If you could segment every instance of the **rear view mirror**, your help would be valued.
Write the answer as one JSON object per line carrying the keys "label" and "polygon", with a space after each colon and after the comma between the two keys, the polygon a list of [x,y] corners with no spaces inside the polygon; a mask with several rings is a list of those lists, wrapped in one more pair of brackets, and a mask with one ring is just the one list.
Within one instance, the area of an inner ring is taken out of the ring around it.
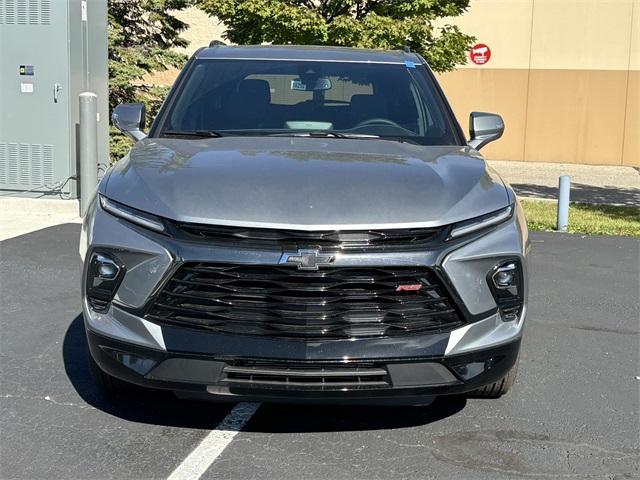
{"label": "rear view mirror", "polygon": [[328,90],[332,88],[332,84],[330,79],[325,77],[322,77],[317,79],[315,83],[314,90],[319,91],[324,90]]}
{"label": "rear view mirror", "polygon": [[468,145],[479,150],[487,144],[500,138],[504,132],[504,122],[499,114],[480,112],[471,112],[469,122],[470,138]]}
{"label": "rear view mirror", "polygon": [[291,81],[291,90],[308,91],[321,91],[328,90],[332,88],[332,84],[330,79],[326,77],[320,77],[316,79],[310,79],[306,81],[306,82],[299,78]]}
{"label": "rear view mirror", "polygon": [[145,124],[146,117],[144,104],[140,103],[128,103],[119,105],[113,110],[112,117],[113,124],[122,132],[130,137],[135,141],[141,140],[147,136],[143,131]]}

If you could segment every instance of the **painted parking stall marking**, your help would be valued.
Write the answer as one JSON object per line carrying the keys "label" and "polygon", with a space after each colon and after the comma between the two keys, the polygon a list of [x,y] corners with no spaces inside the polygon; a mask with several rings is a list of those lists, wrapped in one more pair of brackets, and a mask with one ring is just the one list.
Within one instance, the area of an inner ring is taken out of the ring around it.
{"label": "painted parking stall marking", "polygon": [[236,405],[214,430],[212,430],[169,476],[167,480],[195,480],[201,477],[211,465],[216,460],[235,437],[247,423],[257,410],[260,404],[256,403],[243,402]]}

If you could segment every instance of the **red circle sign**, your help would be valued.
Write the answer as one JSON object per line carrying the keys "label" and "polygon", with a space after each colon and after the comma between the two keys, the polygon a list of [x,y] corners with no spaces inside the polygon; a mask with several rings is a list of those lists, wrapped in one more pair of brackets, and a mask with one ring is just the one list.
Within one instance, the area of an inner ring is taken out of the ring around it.
{"label": "red circle sign", "polygon": [[488,62],[491,57],[491,49],[486,45],[481,43],[473,46],[470,52],[470,58],[473,63],[477,65],[482,65]]}

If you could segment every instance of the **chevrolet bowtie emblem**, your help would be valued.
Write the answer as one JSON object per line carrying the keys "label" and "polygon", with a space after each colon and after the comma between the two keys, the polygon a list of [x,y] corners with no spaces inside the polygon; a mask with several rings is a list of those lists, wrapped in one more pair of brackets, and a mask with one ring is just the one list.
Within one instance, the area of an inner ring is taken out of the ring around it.
{"label": "chevrolet bowtie emblem", "polygon": [[317,270],[321,266],[329,266],[335,259],[335,255],[321,253],[317,250],[299,250],[296,252],[284,252],[279,260],[279,264],[296,264],[299,270]]}

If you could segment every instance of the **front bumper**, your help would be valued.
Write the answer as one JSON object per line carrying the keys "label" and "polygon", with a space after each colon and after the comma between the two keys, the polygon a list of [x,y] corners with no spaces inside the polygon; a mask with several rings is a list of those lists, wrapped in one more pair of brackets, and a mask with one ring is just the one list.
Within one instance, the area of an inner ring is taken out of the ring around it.
{"label": "front bumper", "polygon": [[[97,334],[88,329],[87,336],[91,355],[102,370],[119,379],[145,387],[172,390],[180,397],[222,401],[248,401],[375,404],[428,404],[435,396],[465,393],[499,380],[515,365],[520,347],[520,338],[506,344],[479,351],[449,356],[430,356],[418,358],[369,358],[365,361],[353,360],[340,362],[275,360],[251,359],[252,367],[239,369],[246,373],[239,379],[229,374],[228,371],[237,371],[238,358],[219,355],[197,355],[186,353],[161,351],[134,345]],[[347,381],[322,381],[323,371],[336,369],[336,365],[365,371],[373,364],[381,373],[379,382],[367,382],[368,377],[356,381],[351,375]],[[285,369],[304,381],[287,384],[284,373]],[[279,376],[269,376],[264,372],[277,372]],[[247,373],[253,368],[254,376]],[[379,383],[373,387],[367,383]]]}
{"label": "front bumper", "polygon": [[[159,325],[143,318],[144,305],[158,290],[168,276],[183,262],[206,262],[278,264],[281,251],[237,248],[233,246],[216,246],[193,242],[177,242],[171,238],[148,231],[112,216],[94,204],[85,216],[80,250],[88,259],[94,249],[111,250],[126,266],[126,273],[113,301],[106,312],[97,312],[89,307],[83,290],[83,308],[92,356],[107,373],[133,383],[201,395],[207,398],[331,401],[367,400],[419,403],[429,396],[467,392],[498,380],[513,366],[519,346],[526,312],[527,277],[526,273],[527,233],[522,212],[495,228],[465,241],[443,245],[439,250],[342,255],[334,261],[336,266],[424,266],[436,269],[448,285],[468,321],[466,325],[449,332],[381,338],[315,341],[297,341],[251,336],[240,336]],[[310,389],[292,387],[284,389],[251,385],[229,385],[222,377],[211,374],[236,361],[255,360],[280,364],[308,365],[372,363],[388,372],[386,379],[388,385],[380,388]],[[524,305],[518,320],[504,322],[486,280],[487,272],[498,263],[508,259],[519,259],[523,270]],[[177,360],[198,360],[206,363],[180,363],[171,378],[159,376],[155,370],[169,360]],[[142,359],[132,368],[117,359],[125,358],[119,352]],[[467,378],[453,367],[472,363]],[[435,369],[441,376],[439,383],[424,374]],[[192,376],[201,368],[210,373],[206,378]]]}

